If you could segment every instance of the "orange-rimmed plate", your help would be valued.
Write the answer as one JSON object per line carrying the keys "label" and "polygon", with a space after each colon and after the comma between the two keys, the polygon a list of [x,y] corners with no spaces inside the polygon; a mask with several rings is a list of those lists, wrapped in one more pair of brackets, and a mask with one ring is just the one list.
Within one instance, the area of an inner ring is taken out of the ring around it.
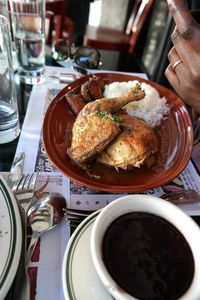
{"label": "orange-rimmed plate", "polygon": [[89,173],[74,164],[67,154],[66,149],[70,145],[71,137],[71,130],[75,117],[66,102],[64,95],[72,88],[79,90],[81,86],[91,75],[86,76],[79,79],[70,84],[60,91],[51,103],[45,115],[43,126],[43,140],[47,155],[56,168],[62,173],[78,184],[94,189],[112,192],[138,192],[164,185],[179,175],[185,168],[190,158],[193,144],[193,128],[189,113],[182,101],[177,95],[168,89],[156,83],[130,75],[115,73],[99,73],[95,75],[104,79],[107,84],[116,81],[138,80],[141,82],[145,82],[156,88],[161,97],[165,97],[170,106],[170,113],[155,130],[159,143],[159,151],[151,158],[151,163],[145,165],[140,168],[135,168],[130,171],[121,171],[117,172],[114,168],[105,166],[94,161],[90,165]]}

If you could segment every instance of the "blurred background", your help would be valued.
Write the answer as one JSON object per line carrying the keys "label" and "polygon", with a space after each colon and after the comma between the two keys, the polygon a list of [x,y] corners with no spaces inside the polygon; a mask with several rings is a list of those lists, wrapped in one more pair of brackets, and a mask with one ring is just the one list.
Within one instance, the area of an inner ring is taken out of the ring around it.
{"label": "blurred background", "polygon": [[[62,29],[59,35],[61,37],[67,38],[77,46],[88,45],[103,50],[120,51],[117,62],[118,66],[112,67],[119,70],[132,72],[137,71],[145,72],[151,80],[155,81],[168,87],[168,83],[163,72],[168,64],[167,54],[171,46],[170,36],[174,26],[172,19],[168,11],[167,0],[85,0],[46,0],[46,7],[51,11],[50,2],[63,1],[64,20],[62,23]],[[188,0],[186,3],[189,9],[197,11],[200,9],[200,0]],[[113,64],[116,55],[113,51]],[[58,38],[55,32],[53,38]],[[108,66],[112,69],[111,65]]]}
{"label": "blurred background", "polygon": [[[77,47],[82,45],[89,46],[100,49],[103,63],[102,68],[106,69],[131,72],[145,72],[149,79],[157,82],[168,87],[170,87],[165,77],[164,72],[168,63],[167,55],[171,45],[170,37],[174,24],[168,10],[167,0],[46,0],[46,44],[51,48],[53,43],[60,38],[65,39]],[[195,11],[198,18],[200,7],[200,0],[187,0],[186,3],[189,9]],[[9,4],[8,0],[2,0],[0,3],[0,13],[6,14],[6,9]],[[111,53],[105,55],[104,50]]]}

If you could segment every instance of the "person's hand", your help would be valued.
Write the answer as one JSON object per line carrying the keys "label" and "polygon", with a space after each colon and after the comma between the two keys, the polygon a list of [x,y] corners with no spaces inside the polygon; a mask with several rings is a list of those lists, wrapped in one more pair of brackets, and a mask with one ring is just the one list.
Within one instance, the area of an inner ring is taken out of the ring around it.
{"label": "person's hand", "polygon": [[184,4],[183,0],[168,0],[169,9],[175,22],[176,26],[171,36],[173,47],[168,54],[168,58],[170,63],[165,72],[166,77],[172,86],[178,94],[184,101],[187,104],[192,108],[198,113],[200,113],[200,26],[194,19]]}

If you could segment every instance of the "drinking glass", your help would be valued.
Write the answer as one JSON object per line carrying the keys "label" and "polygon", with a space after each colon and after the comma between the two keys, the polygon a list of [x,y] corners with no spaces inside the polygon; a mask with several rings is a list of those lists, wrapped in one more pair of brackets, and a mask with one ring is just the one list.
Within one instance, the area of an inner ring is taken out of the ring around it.
{"label": "drinking glass", "polygon": [[0,3],[0,15],[2,15],[6,17],[7,19],[9,17],[8,10],[8,4],[7,0],[1,0]]}
{"label": "drinking glass", "polygon": [[41,82],[44,80],[45,62],[45,0],[10,0],[11,14],[12,25],[13,31],[13,37],[17,53],[18,60],[19,66],[18,70],[20,77],[21,81],[27,84],[33,84]]}
{"label": "drinking glass", "polygon": [[4,16],[0,15],[0,144],[8,143],[16,139],[20,132],[19,117],[17,103],[17,99],[16,92],[14,75],[12,59],[10,29],[8,21]]}

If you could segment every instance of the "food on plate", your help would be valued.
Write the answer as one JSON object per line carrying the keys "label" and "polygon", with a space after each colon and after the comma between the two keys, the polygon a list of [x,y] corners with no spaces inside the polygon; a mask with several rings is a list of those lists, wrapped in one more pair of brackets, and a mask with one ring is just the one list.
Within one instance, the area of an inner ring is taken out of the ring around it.
{"label": "food on plate", "polygon": [[85,105],[85,102],[81,94],[76,92],[77,91],[71,90],[70,90],[65,96],[68,103],[73,113],[76,115],[80,112]]}
{"label": "food on plate", "polygon": [[89,161],[98,153],[104,150],[114,139],[121,131],[121,122],[120,117],[114,114],[127,104],[133,101],[138,101],[144,98],[145,94],[138,83],[136,85],[131,87],[127,93],[119,97],[111,98],[104,98],[96,100],[85,105],[78,115],[73,125],[72,132],[72,139],[70,148],[67,149],[67,152],[71,159],[77,164],[82,167]]}
{"label": "food on plate", "polygon": [[[145,82],[140,82],[141,87],[145,92],[145,96],[142,100],[135,102],[130,103],[126,105],[123,109],[130,115],[143,119],[147,124],[153,128],[160,125],[160,123],[170,111],[170,108],[165,97],[160,97],[159,93],[154,87],[149,84]],[[132,86],[138,83],[138,79],[133,81],[123,82],[115,82],[105,85],[104,92],[104,97],[109,98],[113,97],[117,97],[127,92],[130,88]]]}
{"label": "food on plate", "polygon": [[105,150],[100,153],[97,157],[97,161],[102,163],[116,168],[116,170],[120,169],[129,170],[135,167],[139,167],[145,163],[151,154],[157,152],[158,148],[158,142],[153,130],[146,122],[141,119],[131,116],[125,113],[119,115],[122,123],[123,130]]}
{"label": "food on plate", "polygon": [[99,78],[100,77],[93,76],[87,81],[81,85],[80,92],[79,92],[75,89],[71,90],[65,95],[67,103],[68,103],[72,111],[75,115],[79,115],[78,114],[87,103],[95,100],[103,98],[103,92],[105,84],[104,83],[103,79]]}
{"label": "food on plate", "polygon": [[114,82],[110,84],[105,84],[103,80],[96,76],[94,76],[81,85],[80,89],[69,91],[66,96],[68,102],[73,111],[77,116],[72,129],[72,135],[71,146],[67,149],[67,153],[74,162],[81,167],[85,168],[86,164],[90,162],[95,158],[100,163],[113,167],[117,170],[128,170],[141,166],[147,162],[150,156],[158,151],[158,141],[153,129],[156,126],[160,125],[161,120],[169,113],[170,108],[165,98],[161,98],[157,90],[149,84],[135,80],[126,82]]}
{"label": "food on plate", "polygon": [[81,90],[81,94],[85,101],[88,102],[98,99],[102,98],[103,96],[104,85],[105,85],[103,80],[100,78],[95,76],[91,78],[83,84],[82,83]]}
{"label": "food on plate", "polygon": [[87,103],[91,101],[88,88],[88,81],[87,81],[81,85],[81,94],[86,104]]}

